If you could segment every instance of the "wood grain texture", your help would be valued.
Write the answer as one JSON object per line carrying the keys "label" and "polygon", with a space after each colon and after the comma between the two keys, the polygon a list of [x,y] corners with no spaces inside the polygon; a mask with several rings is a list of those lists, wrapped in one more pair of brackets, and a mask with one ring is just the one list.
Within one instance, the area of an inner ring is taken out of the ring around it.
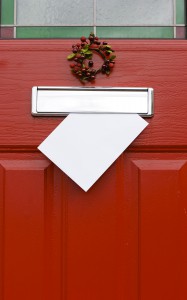
{"label": "wood grain texture", "polygon": [[[153,87],[155,91],[155,114],[153,118],[149,120],[150,125],[146,129],[142,135],[133,143],[133,146],[159,146],[167,145],[187,146],[187,140],[182,137],[187,136],[186,116],[187,104],[186,98],[187,92],[186,82],[187,76],[187,45],[186,41],[110,41],[117,53],[117,63],[112,75],[108,77],[99,74],[95,85],[102,86]],[[67,54],[71,51],[71,45],[73,41],[56,40],[48,41],[21,40],[19,41],[0,41],[0,97],[1,101],[0,108],[0,145],[32,145],[36,146],[61,122],[62,118],[37,118],[32,117],[30,112],[31,98],[31,87],[37,85],[51,85],[78,86],[81,84],[72,75],[69,68],[69,63],[66,59]]]}
{"label": "wood grain texture", "polygon": [[4,169],[1,165],[0,167],[0,298],[3,299],[4,289],[4,251],[4,213]]}
{"label": "wood grain texture", "polygon": [[110,41],[116,50],[117,62],[113,74],[109,77],[99,75],[96,83],[101,86],[153,87],[155,91],[155,116],[149,120],[150,125],[117,160],[87,193],[83,191],[38,151],[37,146],[63,119],[53,117],[33,118],[30,113],[31,89],[33,85],[61,85],[76,86],[80,83],[71,75],[66,57],[74,41],[54,40],[47,41],[35,40],[0,41],[0,221],[0,299],[5,300],[52,300],[139,300],[187,300],[186,284],[187,278],[187,261],[186,257],[187,247],[187,158],[187,122],[186,113],[187,45],[186,41]]}

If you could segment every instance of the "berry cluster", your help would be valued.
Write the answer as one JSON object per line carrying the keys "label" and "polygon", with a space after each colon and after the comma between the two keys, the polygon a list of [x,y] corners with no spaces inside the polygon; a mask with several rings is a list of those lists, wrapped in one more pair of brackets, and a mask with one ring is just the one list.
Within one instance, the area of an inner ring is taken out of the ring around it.
{"label": "berry cluster", "polygon": [[[100,42],[98,37],[93,34],[95,33],[90,33],[88,39],[83,36],[80,38],[80,42],[72,45],[72,53],[66,59],[74,61],[70,65],[73,74],[79,78],[83,82],[90,81],[94,81],[97,73],[101,73],[109,75],[115,64],[115,60],[116,56],[112,54],[114,51],[111,47],[107,42]],[[98,53],[103,59],[103,65],[98,69],[94,69],[94,63],[92,59],[93,53],[94,51]]]}

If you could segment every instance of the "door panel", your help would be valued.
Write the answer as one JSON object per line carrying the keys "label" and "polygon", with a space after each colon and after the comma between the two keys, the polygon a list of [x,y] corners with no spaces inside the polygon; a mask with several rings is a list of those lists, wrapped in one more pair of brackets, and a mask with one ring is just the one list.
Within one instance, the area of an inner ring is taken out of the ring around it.
{"label": "door panel", "polygon": [[125,295],[132,299],[136,299],[137,274],[137,203],[124,203],[125,184],[121,179],[123,175],[123,167],[124,161],[123,157],[117,161],[99,184],[100,195],[95,186],[89,194],[84,192],[51,163],[45,159],[36,159],[37,154],[20,157],[19,153],[15,158],[11,159],[10,155],[5,155],[6,159],[0,160],[1,170],[1,195],[3,210],[3,223],[2,240],[4,240],[3,255],[3,281],[4,299],[18,299],[18,296],[29,299],[50,299],[55,296],[55,299],[101,299],[106,296],[122,299]]}
{"label": "door panel", "polygon": [[41,299],[43,293],[42,286],[43,275],[44,233],[44,221],[45,209],[44,202],[46,197],[45,192],[47,192],[47,186],[44,185],[47,178],[48,167],[49,163],[41,160],[26,160],[16,159],[12,160],[7,158],[7,160],[0,160],[2,178],[1,187],[1,198],[3,199],[4,213],[3,220],[4,218],[4,249],[3,253],[4,263],[4,295],[5,299],[15,299],[15,295],[19,295],[26,299]]}
{"label": "door panel", "polygon": [[0,96],[1,100],[0,137],[0,295],[2,300],[42,300],[93,300],[98,299],[141,300],[186,300],[187,261],[186,257],[187,247],[187,190],[186,186],[187,174],[187,124],[186,113],[187,105],[186,98],[187,94],[186,81],[187,46],[185,41],[112,41],[118,60],[112,75],[108,77],[98,75],[97,84],[101,86],[153,87],[155,91],[155,116],[149,120],[150,125],[146,129],[118,159],[86,194],[82,190],[38,151],[37,147],[46,136],[61,122],[62,118],[49,117],[35,118],[30,114],[31,88],[35,85],[51,85],[77,86],[81,84],[70,73],[66,55],[70,52],[72,41],[0,41]]}
{"label": "door panel", "polygon": [[139,241],[138,245],[139,253],[139,284],[141,291],[141,295],[142,299],[185,299],[187,295],[186,286],[185,282],[187,277],[186,264],[187,238],[186,240],[187,226],[186,210],[187,198],[187,189],[186,185],[187,177],[187,164],[186,155],[176,154],[172,155],[167,154],[147,155],[143,155],[144,159],[133,159],[132,162],[137,173],[139,190],[138,195],[138,213],[138,229]]}

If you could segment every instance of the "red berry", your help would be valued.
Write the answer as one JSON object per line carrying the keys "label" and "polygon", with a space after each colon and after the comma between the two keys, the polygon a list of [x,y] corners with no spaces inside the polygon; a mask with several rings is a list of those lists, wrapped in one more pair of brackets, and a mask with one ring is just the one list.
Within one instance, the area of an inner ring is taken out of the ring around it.
{"label": "red berry", "polygon": [[90,49],[94,49],[95,47],[95,49],[99,47],[98,46],[97,44],[92,44],[91,46],[90,44]]}
{"label": "red berry", "polygon": [[74,69],[75,73],[76,72],[79,70],[79,67],[75,66]]}
{"label": "red berry", "polygon": [[88,66],[91,67],[93,66],[93,61],[92,60],[88,62]]}
{"label": "red berry", "polygon": [[74,62],[73,64],[72,62],[70,65],[71,68],[74,68],[75,66]]}
{"label": "red berry", "polygon": [[106,69],[107,69],[107,67],[104,63],[102,66],[102,73],[105,73]]}
{"label": "red berry", "polygon": [[113,63],[109,63],[109,67],[112,68],[114,67],[114,64]]}
{"label": "red berry", "polygon": [[82,36],[81,39],[82,42],[86,42],[86,37],[84,36]]}

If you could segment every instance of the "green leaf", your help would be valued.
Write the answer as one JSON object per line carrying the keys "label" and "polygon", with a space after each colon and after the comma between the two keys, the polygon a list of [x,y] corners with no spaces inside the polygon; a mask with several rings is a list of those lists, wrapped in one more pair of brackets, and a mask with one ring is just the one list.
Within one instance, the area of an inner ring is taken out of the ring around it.
{"label": "green leaf", "polygon": [[91,58],[92,60],[92,53],[91,55],[89,54],[87,55],[86,53],[86,59],[90,60]]}
{"label": "green leaf", "polygon": [[73,53],[67,56],[67,60],[69,60],[73,59],[76,55],[77,54]]}
{"label": "green leaf", "polygon": [[83,49],[80,51],[84,53],[88,51],[89,47],[89,45],[85,45]]}
{"label": "green leaf", "polygon": [[88,77],[83,77],[80,79],[84,82],[88,80]]}
{"label": "green leaf", "polygon": [[104,45],[104,48],[108,50],[112,48],[111,47],[110,45]]}
{"label": "green leaf", "polygon": [[110,58],[111,61],[115,59],[117,57],[114,55],[113,54]]}
{"label": "green leaf", "polygon": [[106,72],[107,75],[110,75],[110,71],[108,69]]}
{"label": "green leaf", "polygon": [[92,55],[92,51],[88,50],[84,53],[87,55]]}

